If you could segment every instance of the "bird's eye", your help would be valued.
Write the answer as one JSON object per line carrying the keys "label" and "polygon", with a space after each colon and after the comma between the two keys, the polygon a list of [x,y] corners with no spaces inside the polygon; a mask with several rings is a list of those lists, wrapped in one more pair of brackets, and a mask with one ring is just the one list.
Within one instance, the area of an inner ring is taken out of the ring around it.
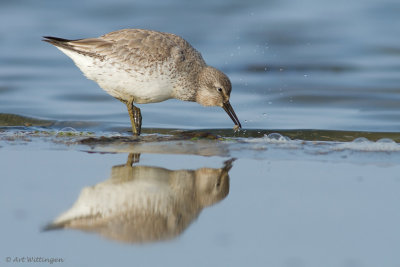
{"label": "bird's eye", "polygon": [[216,89],[220,92],[222,92],[222,88],[220,88]]}

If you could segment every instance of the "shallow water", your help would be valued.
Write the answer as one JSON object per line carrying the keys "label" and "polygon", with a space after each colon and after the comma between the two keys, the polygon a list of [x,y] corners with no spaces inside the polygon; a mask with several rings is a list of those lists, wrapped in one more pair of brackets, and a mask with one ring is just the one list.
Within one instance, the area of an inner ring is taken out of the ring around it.
{"label": "shallow water", "polygon": [[[17,266],[24,256],[63,260],[52,265],[75,266],[139,265],[143,266],[399,266],[400,260],[397,249],[400,245],[398,205],[400,184],[399,168],[400,150],[399,102],[400,98],[400,33],[397,25],[400,3],[392,0],[340,1],[203,1],[199,2],[163,1],[51,1],[29,2],[15,0],[0,2],[0,177],[3,184],[0,188],[2,216],[1,266]],[[129,119],[124,105],[107,95],[94,83],[86,79],[66,56],[40,40],[43,35],[77,38],[97,36],[113,30],[128,27],[148,28],[180,34],[202,53],[207,62],[227,73],[233,84],[231,102],[244,127],[240,132],[233,132],[231,121],[223,110],[172,100],[156,104],[142,105],[144,135],[139,138],[131,137]],[[70,218],[60,223],[60,218]]]}
{"label": "shallow water", "polygon": [[400,261],[397,251],[400,242],[398,209],[400,184],[399,170],[400,146],[396,143],[383,140],[375,142],[358,139],[354,142],[310,141],[291,140],[278,134],[255,138],[224,138],[211,133],[146,134],[138,139],[126,136],[97,137],[90,133],[33,131],[9,129],[0,133],[0,173],[3,184],[0,191],[3,214],[1,252],[5,259],[17,260],[23,257],[38,257],[61,260],[68,266],[104,265],[128,263],[143,266],[177,265],[182,266],[241,266],[245,265],[304,266],[396,266]]}

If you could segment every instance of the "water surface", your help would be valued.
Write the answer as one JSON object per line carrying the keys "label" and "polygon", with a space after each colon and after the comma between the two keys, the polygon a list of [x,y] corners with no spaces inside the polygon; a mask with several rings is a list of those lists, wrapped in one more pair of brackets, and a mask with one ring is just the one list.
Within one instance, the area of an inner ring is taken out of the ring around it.
{"label": "water surface", "polygon": [[[129,27],[146,28],[176,33],[183,36],[201,52],[208,63],[225,71],[232,80],[234,88],[231,101],[245,128],[268,129],[309,129],[387,131],[399,131],[399,111],[398,111],[400,72],[398,44],[400,37],[396,22],[400,3],[389,0],[380,1],[374,0],[349,2],[309,1],[233,1],[190,3],[175,1],[137,2],[118,1],[111,3],[104,1],[67,2],[60,4],[45,0],[39,4],[34,2],[4,1],[0,4],[1,39],[0,64],[0,113],[10,113],[54,120],[89,121],[100,123],[102,129],[109,129],[113,127],[130,126],[125,106],[102,91],[94,82],[87,80],[66,56],[53,47],[41,41],[41,36],[50,35],[72,38],[96,36],[118,29]],[[170,100],[159,104],[141,105],[144,119],[143,127],[196,129],[203,128],[230,128],[233,124],[220,108],[204,108],[197,104]]]}
{"label": "water surface", "polygon": [[[52,265],[67,266],[173,266],[400,266],[399,214],[400,109],[400,60],[398,18],[400,3],[394,0],[332,1],[301,0],[297,1],[156,1],[30,1],[13,0],[0,2],[0,203],[2,211],[0,253],[1,266],[16,266],[24,256],[63,260]],[[245,129],[235,133],[230,119],[221,108],[205,108],[197,104],[171,100],[156,104],[142,105],[144,134],[139,139],[131,136],[129,119],[125,106],[105,93],[94,83],[86,79],[67,57],[41,40],[41,36],[51,35],[74,39],[101,35],[114,30],[130,27],[152,29],[180,34],[201,52],[208,63],[226,72],[233,84],[231,102]]]}
{"label": "water surface", "polygon": [[238,139],[218,141],[207,138],[150,141],[150,135],[145,135],[146,141],[125,140],[122,145],[109,142],[121,137],[102,138],[103,142],[94,142],[95,137],[53,136],[51,140],[20,131],[15,139],[1,139],[0,160],[0,174],[2,178],[1,203],[3,212],[1,252],[3,257],[24,257],[62,258],[67,266],[130,264],[145,266],[174,265],[183,266],[226,265],[327,266],[396,266],[400,261],[396,248],[400,245],[398,208],[400,183],[398,162],[400,155],[399,144],[383,142],[305,142],[276,139],[273,135],[268,138]]}

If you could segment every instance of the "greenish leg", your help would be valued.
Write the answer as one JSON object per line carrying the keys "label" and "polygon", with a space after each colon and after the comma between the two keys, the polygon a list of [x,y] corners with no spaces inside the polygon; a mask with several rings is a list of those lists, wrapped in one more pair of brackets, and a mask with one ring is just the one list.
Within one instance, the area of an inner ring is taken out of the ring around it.
{"label": "greenish leg", "polygon": [[141,132],[141,130],[142,118],[140,109],[133,105],[134,101],[134,99],[133,97],[128,100],[130,101],[125,102],[127,106],[129,115],[132,127],[132,131],[134,135],[139,136]]}

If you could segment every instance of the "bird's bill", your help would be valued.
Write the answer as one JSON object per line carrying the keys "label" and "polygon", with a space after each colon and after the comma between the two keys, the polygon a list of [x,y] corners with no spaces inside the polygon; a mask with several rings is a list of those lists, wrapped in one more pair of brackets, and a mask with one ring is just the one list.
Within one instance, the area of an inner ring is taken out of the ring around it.
{"label": "bird's bill", "polygon": [[235,113],[231,105],[230,104],[229,100],[228,102],[223,103],[223,108],[235,124],[236,125],[240,127],[238,128],[242,128],[238,118]]}

